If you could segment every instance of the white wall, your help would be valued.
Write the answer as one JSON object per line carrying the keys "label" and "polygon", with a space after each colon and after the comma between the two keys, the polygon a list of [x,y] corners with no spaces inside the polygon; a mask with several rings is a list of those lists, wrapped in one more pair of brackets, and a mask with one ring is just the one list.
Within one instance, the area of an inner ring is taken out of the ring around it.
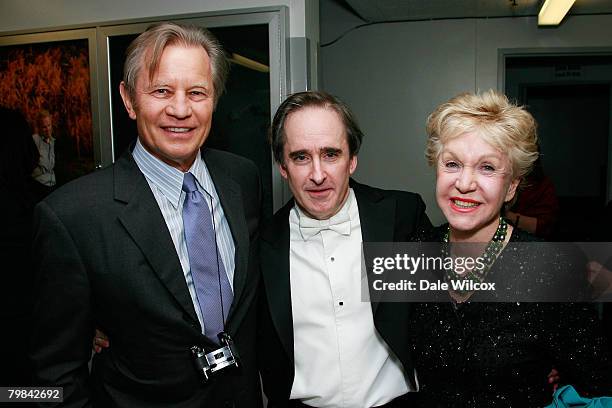
{"label": "white wall", "polygon": [[472,20],[475,26],[475,41],[474,45],[477,49],[477,85],[478,89],[498,88],[498,50],[510,48],[538,48],[544,50],[554,48],[612,47],[612,15],[596,15],[594,16],[570,16],[557,28],[537,28],[537,17],[489,19]]}
{"label": "white wall", "polygon": [[[434,223],[440,223],[443,219],[435,203],[434,190],[434,172],[426,164],[424,156],[426,118],[438,104],[463,91],[475,91],[498,87],[498,50],[502,48],[525,48],[546,50],[551,48],[612,47],[612,15],[571,16],[558,28],[538,29],[535,17],[443,20],[378,24],[360,28],[350,32],[333,45],[323,48],[320,53],[321,70],[320,87],[339,96],[354,110],[366,135],[359,159],[357,179],[376,186],[416,191],[425,199],[430,217]],[[341,8],[326,1],[321,1],[321,43],[329,42],[360,21]]]}
{"label": "white wall", "polygon": [[425,164],[424,149],[426,138],[424,130],[426,118],[435,107],[450,96],[475,87],[475,50],[473,46],[473,25],[470,21],[458,20],[380,25],[365,27],[353,32],[339,42],[321,51],[322,83],[324,89],[342,98],[353,110],[365,134],[364,142],[360,153],[356,177],[359,181],[385,188],[418,191],[426,201],[430,218],[436,222],[441,221],[441,216],[435,204],[434,193],[435,173]]}

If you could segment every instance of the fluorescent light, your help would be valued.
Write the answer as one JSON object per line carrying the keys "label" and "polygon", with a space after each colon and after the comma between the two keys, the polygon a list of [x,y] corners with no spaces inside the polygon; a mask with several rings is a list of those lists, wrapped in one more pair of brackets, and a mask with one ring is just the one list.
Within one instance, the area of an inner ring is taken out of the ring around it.
{"label": "fluorescent light", "polygon": [[235,53],[232,53],[228,59],[231,62],[245,67],[256,71],[261,72],[267,73],[270,71],[269,66]]}
{"label": "fluorescent light", "polygon": [[538,18],[538,25],[558,25],[563,19],[568,12],[572,5],[574,4],[575,0],[546,0],[543,5],[539,13]]}

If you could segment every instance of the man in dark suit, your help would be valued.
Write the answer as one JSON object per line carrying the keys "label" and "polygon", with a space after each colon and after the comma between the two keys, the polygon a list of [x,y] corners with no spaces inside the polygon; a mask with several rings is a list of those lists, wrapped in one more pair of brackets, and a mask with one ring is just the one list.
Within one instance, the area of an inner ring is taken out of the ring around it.
{"label": "man in dark suit", "polygon": [[361,298],[361,242],[406,241],[414,230],[431,227],[421,197],[412,193],[377,189],[349,180],[356,168],[362,134],[347,106],[336,98],[323,92],[304,92],[290,96],[279,108],[274,118],[271,133],[272,148],[282,176],[286,179],[295,198],[282,208],[261,231],[262,292],[260,296],[260,365],[265,393],[274,407],[312,406],[317,407],[345,407],[402,406],[410,400],[409,392],[416,390],[413,364],[409,353],[408,334],[409,304],[363,302]]}
{"label": "man in dark suit", "polygon": [[[138,135],[137,143],[111,167],[67,184],[36,207],[34,255],[39,277],[38,304],[34,319],[32,359],[38,384],[63,387],[65,406],[140,407],[262,406],[255,360],[255,295],[259,280],[255,240],[260,208],[260,183],[255,164],[228,153],[201,148],[209,133],[214,106],[222,92],[228,66],[218,41],[205,29],[163,23],[148,28],[128,49],[121,94],[129,116],[137,121]],[[194,363],[191,346],[200,346],[207,352],[220,348],[218,333],[223,331],[231,336],[241,359],[241,366],[219,370],[206,384]],[[87,366],[91,353],[91,341],[96,325],[110,337],[113,346],[94,356],[90,374]]]}

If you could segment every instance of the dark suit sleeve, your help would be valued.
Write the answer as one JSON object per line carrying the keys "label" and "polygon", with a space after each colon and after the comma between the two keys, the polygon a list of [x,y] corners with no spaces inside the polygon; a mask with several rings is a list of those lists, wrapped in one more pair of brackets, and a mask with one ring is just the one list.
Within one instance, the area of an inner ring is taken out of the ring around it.
{"label": "dark suit sleeve", "polygon": [[591,397],[608,396],[612,395],[612,357],[609,352],[608,345],[603,335],[601,324],[592,305],[584,303],[547,303],[538,305],[543,310],[542,329],[543,335],[539,338],[543,353],[550,352],[560,373],[560,385],[573,385],[582,396]]}
{"label": "dark suit sleeve", "polygon": [[30,355],[36,384],[63,387],[64,397],[64,406],[90,406],[90,400],[88,361],[91,355],[91,345],[93,330],[90,287],[85,268],[72,236],[49,205],[43,202],[36,207],[34,218],[34,235],[33,256],[35,270],[37,274],[36,295],[36,304],[34,312]]}
{"label": "dark suit sleeve", "polygon": [[426,210],[426,206],[420,195],[417,195],[417,212],[416,210],[417,216],[416,225],[418,231],[429,231],[433,227],[425,211]]}
{"label": "dark suit sleeve", "polygon": [[395,221],[395,233],[394,240],[400,242],[411,241],[415,235],[420,235],[431,230],[432,225],[425,211],[426,206],[420,195],[415,193],[399,192],[398,199],[398,206],[397,217]]}
{"label": "dark suit sleeve", "polygon": [[252,168],[251,172],[253,175],[254,180],[252,184],[254,187],[253,195],[254,199],[252,203],[257,208],[257,212],[256,217],[250,217],[248,222],[252,222],[251,219],[256,218],[256,226],[249,225],[249,230],[254,230],[257,234],[258,239],[259,226],[264,218],[263,207],[262,203],[263,199],[263,189],[261,177],[259,170],[252,162]]}

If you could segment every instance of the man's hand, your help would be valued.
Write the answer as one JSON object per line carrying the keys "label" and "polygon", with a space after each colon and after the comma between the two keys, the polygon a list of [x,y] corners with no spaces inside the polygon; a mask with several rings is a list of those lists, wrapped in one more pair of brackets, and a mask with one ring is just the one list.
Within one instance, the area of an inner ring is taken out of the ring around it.
{"label": "man's hand", "polygon": [[96,328],[95,333],[93,339],[93,351],[96,353],[100,353],[104,348],[108,348],[110,345],[109,340],[105,333]]}

